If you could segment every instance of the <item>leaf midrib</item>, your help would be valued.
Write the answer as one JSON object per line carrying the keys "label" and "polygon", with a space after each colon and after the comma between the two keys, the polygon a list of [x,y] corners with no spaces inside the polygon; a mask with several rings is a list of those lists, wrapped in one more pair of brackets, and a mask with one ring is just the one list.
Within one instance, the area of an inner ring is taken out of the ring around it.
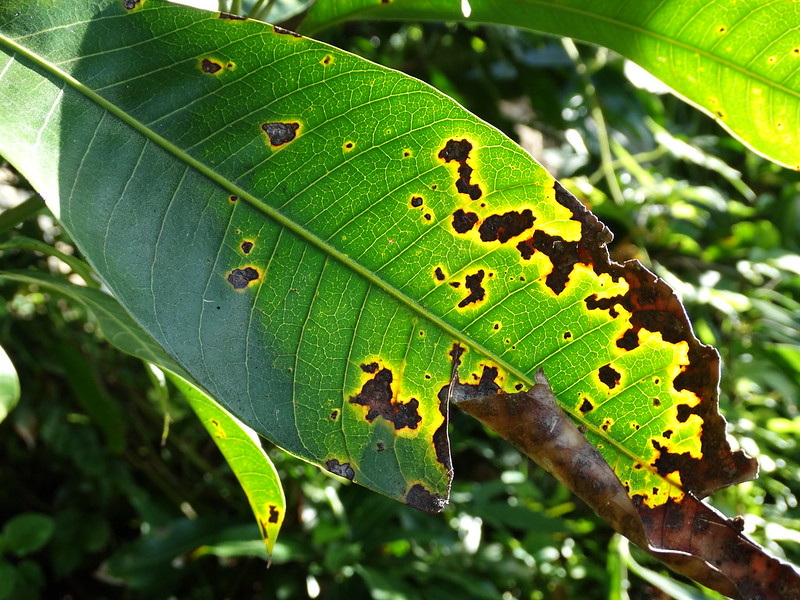
{"label": "leaf midrib", "polygon": [[[256,198],[246,190],[238,186],[148,127],[108,100],[43,57],[19,44],[0,32],[0,43],[26,58],[43,70],[61,80],[153,143],[211,180],[224,189],[244,200],[267,216],[299,237],[336,260],[443,330],[453,338],[483,355],[531,387],[536,383],[531,378],[514,366],[496,355],[481,344],[466,336],[463,332],[436,315],[429,312],[420,304],[401,291],[322,239],[307,230],[272,207]],[[616,448],[619,453],[627,456],[635,462],[641,462],[641,458],[609,436],[598,427],[587,422],[571,409],[560,403],[561,408],[577,421]],[[672,485],[677,484],[648,466],[649,470]],[[178,360],[179,365],[188,371],[187,366]]]}

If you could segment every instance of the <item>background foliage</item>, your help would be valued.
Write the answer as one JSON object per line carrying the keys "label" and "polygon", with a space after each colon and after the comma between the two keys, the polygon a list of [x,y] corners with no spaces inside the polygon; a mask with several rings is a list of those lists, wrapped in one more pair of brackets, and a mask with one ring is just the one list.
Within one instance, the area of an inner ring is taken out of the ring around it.
{"label": "background foliage", "polygon": [[[426,515],[335,478],[274,449],[269,450],[286,488],[287,514],[270,569],[265,569],[263,546],[245,498],[214,445],[179,394],[138,360],[119,354],[98,336],[96,325],[79,307],[33,286],[7,282],[0,285],[0,342],[17,368],[23,393],[19,404],[0,425],[0,525],[0,598],[126,597],[131,598],[349,597],[406,598],[657,598],[704,593],[693,587],[670,589],[639,568],[610,530],[548,475],[530,465],[502,440],[487,435],[474,420],[453,411],[451,429],[456,476],[451,503],[440,516]],[[800,430],[800,176],[750,154],[712,122],[673,97],[646,90],[637,71],[609,52],[507,28],[436,24],[351,23],[323,33],[321,39],[429,82],[520,141],[616,233],[611,253],[619,260],[636,257],[673,285],[682,296],[701,340],[718,347],[724,362],[721,409],[741,446],[761,458],[761,478],[715,495],[710,501],[728,515],[745,514],[744,530],[776,554],[800,563],[800,465],[797,441]],[[49,214],[44,213],[0,234],[0,244],[12,244],[24,235],[69,253],[75,250]],[[43,253],[3,245],[0,269],[44,269],[74,278],[69,266]],[[7,166],[0,201],[7,208],[33,193]]]}

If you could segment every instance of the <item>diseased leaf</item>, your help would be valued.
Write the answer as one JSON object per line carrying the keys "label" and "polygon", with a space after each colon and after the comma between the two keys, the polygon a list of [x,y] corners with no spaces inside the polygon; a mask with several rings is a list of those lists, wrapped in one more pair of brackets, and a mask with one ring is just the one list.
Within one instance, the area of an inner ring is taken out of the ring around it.
{"label": "diseased leaf", "polygon": [[212,399],[178,373],[185,373],[131,318],[114,298],[97,290],[69,284],[55,277],[35,271],[16,272],[0,271],[0,278],[34,285],[62,294],[86,307],[96,318],[105,337],[113,345],[124,352],[148,361],[167,371],[171,379],[184,395],[220,450],[245,491],[259,526],[269,557],[272,551],[285,514],[285,499],[278,474],[251,429],[240,423]]}
{"label": "diseased leaf", "polygon": [[652,509],[636,495],[631,499],[620,481],[600,454],[559,407],[545,375],[540,371],[536,377],[537,383],[527,392],[484,396],[478,390],[455,383],[450,394],[457,406],[495,431],[555,476],[622,534],[676,571],[730,597],[783,600],[800,598],[800,574],[791,566],[775,559],[741,533],[740,527],[688,493],[670,494],[666,502]]}
{"label": "diseased leaf", "polygon": [[[427,511],[438,511],[446,501],[451,474],[447,427],[447,396],[453,384],[485,395],[531,388],[537,369],[544,368],[562,408],[580,423],[632,496],[651,509],[693,493],[700,495],[755,475],[755,463],[729,447],[717,408],[718,355],[695,339],[681,305],[669,289],[636,262],[620,266],[608,261],[609,231],[519,147],[427,85],[325,45],[267,25],[148,0],[128,4],[110,0],[58,5],[14,0],[0,6],[0,91],[10,101],[0,107],[0,150],[35,184],[108,286],[148,332],[204,388],[237,417],[288,450],[336,473]],[[27,111],[12,112],[24,100]]]}
{"label": "diseased leaf", "polygon": [[792,1],[765,2],[761,0],[641,0],[634,2],[607,0],[469,0],[470,14],[465,14],[456,0],[317,0],[302,24],[301,31],[310,33],[346,19],[460,20],[511,25],[579,39],[605,46],[629,58],[663,81],[679,95],[706,113],[755,151],[776,162],[795,170],[800,170],[800,77],[797,72],[800,56],[800,33],[795,26],[800,16],[800,7]]}
{"label": "diseased leaf", "polygon": [[271,460],[261,447],[257,434],[237,420],[212,399],[195,387],[177,376],[171,376],[172,381],[184,395],[222,453],[244,490],[257,521],[266,546],[267,556],[271,556],[277,537],[285,515],[285,498],[278,474]]}

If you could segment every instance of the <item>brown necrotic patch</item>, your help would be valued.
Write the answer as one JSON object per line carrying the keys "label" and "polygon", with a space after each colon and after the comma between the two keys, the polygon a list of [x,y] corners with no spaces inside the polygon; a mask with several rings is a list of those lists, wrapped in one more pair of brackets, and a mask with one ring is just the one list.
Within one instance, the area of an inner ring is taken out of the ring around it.
{"label": "brown necrotic patch", "polygon": [[434,271],[434,275],[437,281],[444,281],[446,277],[441,267],[436,267]]}
{"label": "brown necrotic patch", "polygon": [[470,231],[479,220],[477,214],[472,212],[466,212],[462,209],[458,209],[453,213],[452,226],[455,231],[460,234],[464,234]]}
{"label": "brown necrotic patch", "polygon": [[410,205],[415,208],[420,208],[423,204],[423,200],[422,198],[418,196],[413,196],[410,201]]}
{"label": "brown necrotic patch", "polygon": [[278,523],[280,516],[280,511],[276,505],[269,504],[269,510],[268,523],[273,524]]}
{"label": "brown necrotic patch", "polygon": [[223,67],[222,64],[213,59],[207,58],[203,58],[200,62],[200,68],[204,73],[209,74],[213,74],[215,75],[222,71]]}
{"label": "brown necrotic patch", "polygon": [[686,342],[688,349],[688,362],[670,384],[678,392],[687,390],[702,400],[693,407],[679,408],[681,418],[694,414],[702,419],[701,450],[703,457],[701,461],[683,453],[674,463],[686,491],[703,496],[723,487],[750,479],[756,475],[756,462],[740,451],[732,451],[726,439],[725,423],[718,410],[719,357],[714,349],[704,345],[694,336],[683,306],[670,287],[646,269],[637,261],[628,261],[621,265],[611,261],[606,246],[612,239],[610,232],[575,198],[556,181],[554,187],[556,201],[572,213],[572,219],[581,225],[581,238],[576,242],[568,242],[557,236],[548,235],[540,231],[516,245],[524,261],[538,251],[548,256],[554,266],[544,282],[558,295],[567,287],[574,264],[583,263],[597,274],[608,274],[614,281],[625,280],[629,292],[613,300],[630,313],[630,333],[625,332],[619,342],[619,348],[631,349],[641,330],[660,333],[663,340],[675,344]]}
{"label": "brown necrotic patch", "polygon": [[354,479],[355,472],[348,462],[342,463],[337,459],[331,459],[326,462],[326,467],[330,472],[347,479],[351,481]]}
{"label": "brown necrotic patch", "polygon": [[456,188],[458,192],[469,196],[471,200],[478,200],[482,195],[482,191],[478,184],[471,183],[471,177],[474,169],[467,163],[471,151],[473,147],[471,143],[465,139],[460,140],[450,139],[440,151],[437,156],[446,163],[453,161],[459,163],[458,172],[458,178],[456,181]]}
{"label": "brown necrotic patch", "polygon": [[619,384],[621,379],[621,374],[608,364],[601,367],[598,371],[598,376],[601,382],[611,390]]}
{"label": "brown necrotic patch", "polygon": [[579,408],[579,411],[584,415],[594,409],[594,406],[590,400],[586,397],[582,398],[582,403]]}
{"label": "brown necrotic patch", "polygon": [[270,122],[261,124],[261,128],[267,136],[271,146],[276,147],[285,144],[294,140],[297,134],[299,127],[299,123],[295,122]]}
{"label": "brown necrotic patch", "polygon": [[259,276],[259,272],[254,267],[246,267],[242,269],[237,268],[228,273],[227,280],[232,287],[236,290],[244,289],[252,282],[258,280]]}
{"label": "brown necrotic patch", "polygon": [[498,241],[502,244],[507,242],[512,238],[521,234],[532,227],[535,219],[530,209],[526,209],[521,212],[514,211],[510,211],[501,215],[492,215],[486,218],[478,229],[481,240],[485,242]]}
{"label": "brown necrotic patch", "polygon": [[228,197],[228,201],[233,204],[237,202],[239,198],[235,195],[231,195],[229,196]]}
{"label": "brown necrotic patch", "polygon": [[633,329],[627,329],[623,334],[616,342],[616,345],[620,348],[630,351],[638,347],[639,345],[638,337],[636,333]]}
{"label": "brown necrotic patch", "polygon": [[247,240],[246,240],[241,243],[240,247],[241,249],[244,254],[249,254],[252,250],[254,246],[254,242]]}
{"label": "brown necrotic patch", "polygon": [[445,498],[438,494],[433,494],[422,485],[418,483],[413,485],[406,494],[405,500],[408,505],[427,513],[437,513],[441,511],[447,502]]}
{"label": "brown necrotic patch", "polygon": [[242,21],[246,20],[246,17],[226,12],[220,12],[218,16],[219,19],[235,21]]}
{"label": "brown necrotic patch", "polygon": [[416,429],[422,418],[418,413],[419,401],[415,398],[411,398],[407,403],[402,403],[395,399],[391,386],[393,379],[392,371],[386,368],[380,368],[377,363],[361,364],[362,372],[375,375],[364,383],[359,393],[349,399],[350,403],[360,405],[368,408],[365,418],[370,424],[379,416],[394,425],[395,431],[403,428]]}
{"label": "brown necrotic patch", "polygon": [[130,11],[137,7],[141,2],[141,0],[123,0],[123,6],[126,10]]}
{"label": "brown necrotic patch", "polygon": [[459,308],[463,308],[471,304],[476,303],[485,299],[486,293],[482,285],[485,273],[482,269],[471,275],[467,275],[465,279],[465,287],[470,291],[469,295],[460,301],[458,305]]}
{"label": "brown necrotic patch", "polygon": [[333,57],[330,55],[325,55],[321,61],[320,62],[323,66],[327,66],[333,62]]}

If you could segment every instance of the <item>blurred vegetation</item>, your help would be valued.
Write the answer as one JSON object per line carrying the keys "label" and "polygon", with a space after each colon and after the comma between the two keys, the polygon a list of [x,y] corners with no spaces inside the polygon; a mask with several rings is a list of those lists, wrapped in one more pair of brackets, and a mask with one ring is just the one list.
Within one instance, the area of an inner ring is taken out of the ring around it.
{"label": "blurred vegetation", "polygon": [[[268,449],[285,485],[288,512],[270,567],[244,495],[210,439],[180,396],[138,360],[120,354],[100,338],[94,318],[66,300],[34,287],[0,280],[0,341],[18,370],[23,397],[0,427],[0,598],[273,598],[480,599],[719,598],[690,584],[658,579],[663,570],[612,535],[612,530],[550,477],[455,408],[450,427],[456,476],[451,503],[440,516],[426,515],[331,476],[273,448]],[[746,151],[710,120],[672,96],[653,91],[633,66],[604,50],[507,28],[437,24],[350,23],[324,33],[324,40],[431,83],[523,144],[616,233],[610,250],[617,260],[636,258],[671,283],[684,300],[700,339],[719,348],[724,363],[720,406],[739,445],[761,460],[760,479],[714,495],[711,502],[729,516],[743,514],[745,531],[776,555],[800,564],[800,434],[800,174],[786,171]],[[26,205],[40,212],[12,228],[0,212],[0,269],[40,269],[76,280],[75,272],[51,251],[18,242],[23,235],[72,256],[77,252],[56,222],[34,200]],[[34,194],[7,164],[1,172],[0,202],[7,209]]]}

